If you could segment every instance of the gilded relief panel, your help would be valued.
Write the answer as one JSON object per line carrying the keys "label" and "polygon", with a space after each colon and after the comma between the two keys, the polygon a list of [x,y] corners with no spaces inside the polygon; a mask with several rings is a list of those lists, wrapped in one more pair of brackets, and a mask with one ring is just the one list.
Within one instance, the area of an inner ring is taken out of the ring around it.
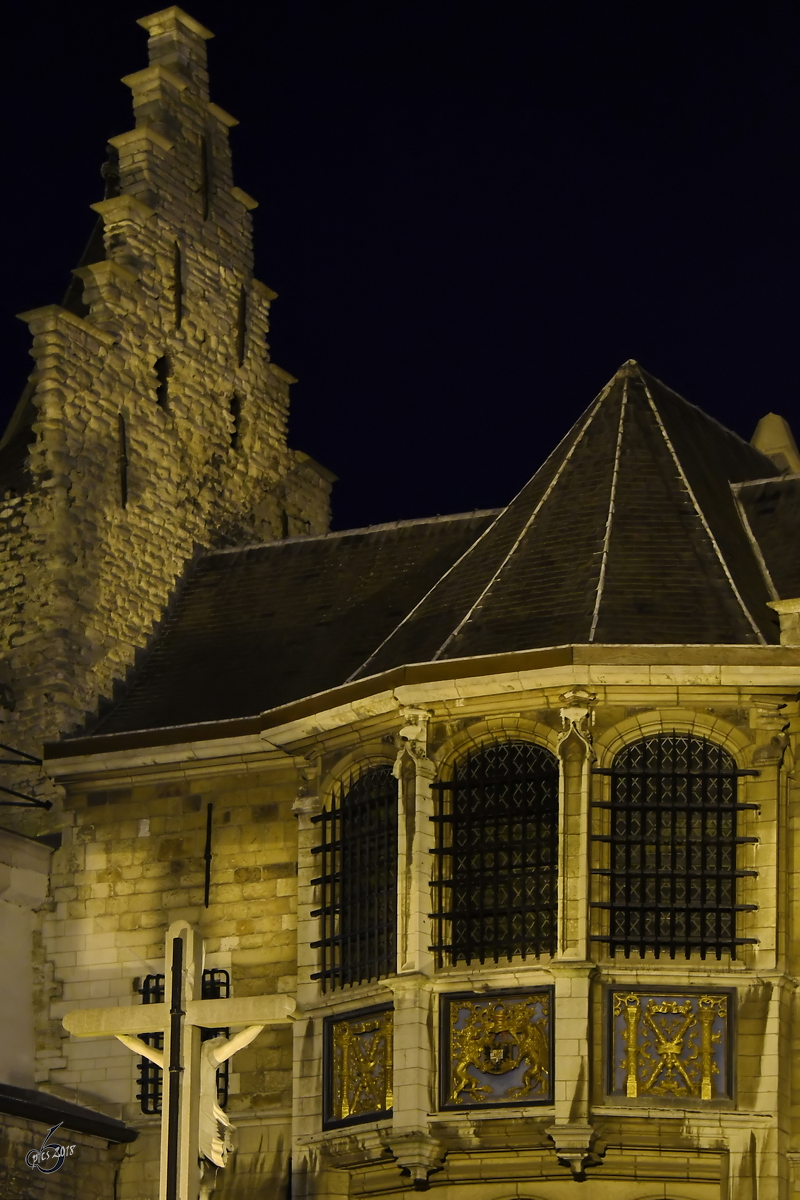
{"label": "gilded relief panel", "polygon": [[553,1084],[552,988],[544,987],[522,991],[441,995],[440,1069],[440,1103],[442,1108],[468,1108],[489,1106],[552,1103]]}
{"label": "gilded relief panel", "polygon": [[691,1098],[703,1101],[727,1099],[731,1096],[730,1069],[730,1019],[734,994],[727,991],[645,991],[624,989],[609,992],[611,1028],[611,1094],[628,1098],[647,1097]]}
{"label": "gilded relief panel", "polygon": [[385,1118],[391,1115],[392,1103],[393,1037],[393,1011],[391,1007],[364,1009],[344,1016],[325,1018],[323,1040],[324,1065],[323,1122],[325,1128]]}

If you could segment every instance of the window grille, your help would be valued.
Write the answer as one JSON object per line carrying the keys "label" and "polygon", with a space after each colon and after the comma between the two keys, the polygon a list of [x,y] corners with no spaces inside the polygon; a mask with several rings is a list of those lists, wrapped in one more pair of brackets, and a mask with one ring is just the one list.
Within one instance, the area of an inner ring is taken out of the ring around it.
{"label": "window grille", "polygon": [[508,741],[492,744],[473,752],[456,764],[453,779],[433,784],[437,802],[434,886],[434,950],[438,967],[449,964],[555,953],[556,946],[558,858],[558,761],[550,751],[527,741]]}
{"label": "window grille", "polygon": [[758,840],[737,835],[737,813],[758,806],[737,802],[737,778],[758,772],[738,770],[732,756],[720,746],[704,738],[668,732],[633,742],[616,755],[612,768],[594,771],[611,777],[611,800],[594,802],[593,808],[610,812],[609,831],[593,838],[607,848],[604,865],[592,873],[605,883],[604,897],[592,903],[603,915],[607,930],[592,937],[607,944],[611,955],[622,949],[626,957],[633,953],[690,957],[693,952],[736,955],[736,946],[757,940],[737,936],[737,913],[754,910],[755,905],[737,903],[737,880],[757,873],[737,867],[737,846]]}
{"label": "window grille", "polygon": [[[143,1114],[160,1114],[162,1110],[163,1071],[148,1059],[141,1058],[137,1080],[140,1089],[137,1094]],[[224,999],[230,996],[230,975],[225,969],[205,969],[202,974],[201,995],[202,999]],[[142,985],[138,990],[144,1004],[163,1003],[165,996],[165,976],[161,974],[152,974],[145,977]],[[217,1069],[217,1102],[223,1110],[227,1105],[229,1085],[229,1059]],[[164,1031],[139,1035],[146,1044],[162,1050],[164,1046]],[[229,1029],[201,1029],[201,1041],[229,1033]]]}
{"label": "window grille", "polygon": [[313,819],[321,826],[321,842],[313,850],[320,864],[320,875],[311,882],[321,887],[321,907],[310,914],[321,918],[321,938],[311,946],[320,950],[320,970],[311,976],[322,981],[322,991],[381,978],[396,972],[397,782],[389,766],[368,767],[337,788],[328,807]]}

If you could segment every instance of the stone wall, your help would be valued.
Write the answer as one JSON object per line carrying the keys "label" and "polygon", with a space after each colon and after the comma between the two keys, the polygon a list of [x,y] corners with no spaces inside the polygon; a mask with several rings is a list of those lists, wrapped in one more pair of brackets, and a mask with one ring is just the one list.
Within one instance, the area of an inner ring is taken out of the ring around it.
{"label": "stone wall", "polygon": [[[661,668],[637,664],[409,686],[276,728],[229,743],[124,750],[51,765],[67,788],[75,825],[55,864],[55,910],[45,929],[45,947],[59,993],[50,1013],[58,1059],[43,1036],[40,1059],[50,1090],[100,1106],[144,1130],[123,1161],[118,1200],[153,1200],[157,1167],[156,1120],[137,1113],[134,1059],[108,1040],[65,1039],[58,1021],[69,1008],[131,1002],[134,977],[160,969],[167,923],[182,916],[202,930],[210,965],[230,969],[236,995],[292,992],[298,999],[293,1070],[288,1030],[265,1031],[234,1059],[230,1113],[237,1127],[239,1151],[219,1184],[220,1200],[280,1194],[291,1145],[295,1195],[322,1200],[341,1195],[413,1194],[414,1178],[452,1197],[539,1193],[553,1200],[572,1194],[575,1181],[553,1148],[557,1136],[563,1157],[576,1137],[588,1152],[592,1194],[751,1200],[753,1193],[780,1200],[789,1185],[786,1151],[794,1152],[789,1081],[793,1027],[788,980],[797,967],[797,896],[788,865],[797,852],[789,815],[797,798],[795,668],[773,666],[719,669],[716,684],[699,683],[699,663]],[[743,772],[741,823],[740,867],[758,874],[741,879],[740,901],[758,908],[740,914],[739,932],[755,939],[734,958],[609,958],[586,922],[591,869],[601,866],[602,813],[588,804],[607,795],[607,776],[592,776],[591,766],[608,769],[622,745],[664,730],[691,732],[726,746]],[[553,957],[434,968],[430,952],[430,787],[469,749],[506,737],[529,739],[552,749],[562,762],[559,952]],[[399,972],[394,977],[321,993],[314,940],[319,937],[318,828],[311,820],[355,765],[394,761],[398,730],[419,719],[427,728],[400,773]],[[557,1030],[553,1104],[489,1112],[437,1111],[437,1015],[443,993],[530,986],[553,986]],[[730,989],[734,1008],[733,1098],[705,1102],[673,1096],[627,1099],[607,1094],[607,988],[659,985],[675,989]],[[350,1128],[321,1131],[322,1035],[324,1018],[388,1002],[395,1006],[393,1117]],[[210,905],[203,905],[203,849],[207,803],[214,803]]]}
{"label": "stone wall", "polygon": [[132,90],[136,127],[110,141],[106,198],[93,206],[101,217],[103,246],[76,270],[84,289],[67,308],[53,305],[24,314],[33,334],[34,385],[13,422],[17,430],[32,426],[25,487],[8,488],[0,512],[2,654],[0,708],[6,740],[37,752],[41,743],[75,727],[123,678],[158,621],[188,560],[199,547],[238,544],[328,530],[331,473],[286,445],[290,376],[270,361],[267,339],[272,291],[253,277],[251,198],[234,185],[227,133],[236,120],[209,101],[204,28],[175,8],[142,21],[150,32],[150,65],[125,79]]}
{"label": "stone wall", "polygon": [[123,1145],[109,1147],[104,1139],[62,1128],[55,1136],[56,1142],[75,1147],[61,1168],[53,1173],[43,1173],[26,1165],[25,1158],[29,1152],[40,1148],[49,1130],[40,1122],[4,1115],[0,1119],[0,1192],[5,1200],[108,1200],[115,1195],[115,1182],[125,1149]]}
{"label": "stone wall", "polygon": [[[207,966],[229,970],[234,997],[294,991],[296,984],[296,822],[291,809],[298,787],[292,761],[283,756],[275,766],[198,774],[190,781],[182,770],[172,779],[78,791],[68,799],[75,821],[67,844],[54,855],[52,878],[53,910],[43,924],[43,953],[53,970],[55,998],[39,1032],[38,1081],[64,1099],[77,1099],[144,1131],[128,1149],[117,1192],[118,1200],[149,1200],[156,1195],[159,1117],[144,1116],[135,1097],[138,1059],[114,1040],[68,1039],[60,1023],[64,1013],[79,1006],[138,1003],[137,986],[145,975],[164,971],[164,938],[169,922],[183,917],[202,930]],[[285,1173],[290,1141],[292,1057],[289,1027],[263,1030],[255,1042],[234,1056],[228,1112],[239,1130],[235,1170],[225,1177],[231,1196],[250,1195],[251,1174],[279,1181]],[[211,884],[208,909],[204,904],[204,857],[208,803],[213,804]]]}

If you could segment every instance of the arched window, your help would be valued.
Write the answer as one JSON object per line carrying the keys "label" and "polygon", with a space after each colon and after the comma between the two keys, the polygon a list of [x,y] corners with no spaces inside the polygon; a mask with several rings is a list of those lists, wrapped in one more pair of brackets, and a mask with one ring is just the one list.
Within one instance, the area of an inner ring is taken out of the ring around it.
{"label": "arched window", "polygon": [[594,906],[607,912],[607,932],[595,937],[607,943],[612,956],[617,951],[676,955],[689,958],[693,952],[720,954],[725,950],[735,957],[737,945],[754,940],[737,936],[737,913],[755,907],[737,903],[737,879],[755,872],[737,869],[737,844],[756,840],[737,836],[737,813],[746,806],[737,802],[737,776],[753,772],[738,771],[731,755],[715,742],[688,734],[664,733],[638,740],[617,753],[611,770],[598,772],[611,775],[611,799],[594,806],[610,810],[610,830],[595,839],[609,846],[607,863],[594,874],[607,882],[607,895]]}
{"label": "arched window", "polygon": [[311,915],[321,919],[321,939],[311,946],[320,950],[320,970],[311,977],[322,981],[322,991],[385,977],[396,972],[397,806],[397,782],[389,765],[366,768],[352,774],[349,780],[338,787],[326,809],[313,819],[322,826],[321,844],[313,848],[320,864],[320,875],[311,882],[321,887],[321,907]]}
{"label": "arched window", "polygon": [[554,754],[528,741],[514,740],[491,744],[473,751],[457,763],[451,779],[434,784],[438,797],[436,854],[434,936],[437,964],[507,959],[553,953],[556,948],[558,853],[558,764]]}

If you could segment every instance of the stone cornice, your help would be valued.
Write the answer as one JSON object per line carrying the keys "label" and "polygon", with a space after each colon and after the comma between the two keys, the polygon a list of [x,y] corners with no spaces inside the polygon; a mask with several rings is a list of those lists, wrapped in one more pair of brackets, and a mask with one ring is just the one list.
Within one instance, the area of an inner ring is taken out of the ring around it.
{"label": "stone cornice", "polygon": [[113,769],[132,759],[139,765],[226,756],[226,746],[269,747],[291,753],[291,747],[306,737],[327,735],[352,723],[388,714],[404,704],[426,704],[485,696],[512,695],[538,688],[565,688],[577,683],[594,687],[723,688],[734,690],[761,687],[796,693],[800,676],[800,647],[766,646],[620,646],[577,645],[474,658],[408,665],[308,697],[251,717],[199,724],[78,738],[45,745],[44,754],[49,772],[57,777],[78,774],[78,758],[81,773]]}

